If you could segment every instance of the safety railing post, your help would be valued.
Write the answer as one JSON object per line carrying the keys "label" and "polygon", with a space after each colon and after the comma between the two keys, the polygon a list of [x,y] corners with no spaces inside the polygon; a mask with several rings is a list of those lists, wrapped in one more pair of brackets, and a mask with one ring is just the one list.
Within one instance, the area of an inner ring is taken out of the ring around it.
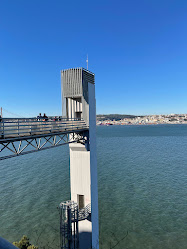
{"label": "safety railing post", "polygon": [[3,122],[3,133],[2,137],[4,138],[5,134],[5,130],[4,119]]}
{"label": "safety railing post", "polygon": [[18,120],[18,136],[19,134],[19,118]]}

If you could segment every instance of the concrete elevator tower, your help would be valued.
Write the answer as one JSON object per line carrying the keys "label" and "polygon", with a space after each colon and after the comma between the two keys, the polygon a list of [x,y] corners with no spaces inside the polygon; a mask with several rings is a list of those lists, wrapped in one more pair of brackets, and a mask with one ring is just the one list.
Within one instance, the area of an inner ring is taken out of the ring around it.
{"label": "concrete elevator tower", "polygon": [[[62,90],[62,108],[63,116],[70,120],[73,119],[83,120],[88,128],[84,135],[87,138],[85,143],[76,142],[69,144],[70,152],[70,177],[71,201],[78,204],[79,215],[78,219],[78,238],[79,242],[78,248],[82,249],[95,248],[99,249],[99,230],[98,207],[98,198],[97,175],[96,143],[96,112],[95,89],[95,75],[91,72],[83,68],[77,68],[73,69],[61,70]],[[73,234],[77,233],[73,228],[69,228]],[[70,243],[69,244],[69,248],[74,248]]]}

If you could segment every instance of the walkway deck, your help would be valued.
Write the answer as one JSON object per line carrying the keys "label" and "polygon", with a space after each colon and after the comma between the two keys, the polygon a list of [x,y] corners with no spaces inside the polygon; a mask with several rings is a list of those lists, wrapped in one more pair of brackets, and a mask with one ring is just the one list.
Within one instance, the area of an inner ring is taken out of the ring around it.
{"label": "walkway deck", "polygon": [[61,118],[57,120],[52,119],[44,120],[38,120],[35,118],[26,118],[18,119],[4,118],[6,119],[1,119],[0,124],[0,143],[11,142],[23,140],[33,138],[38,138],[46,136],[65,134],[72,133],[77,133],[83,131],[88,130],[88,128],[86,124],[83,120],[73,119],[69,119]]}

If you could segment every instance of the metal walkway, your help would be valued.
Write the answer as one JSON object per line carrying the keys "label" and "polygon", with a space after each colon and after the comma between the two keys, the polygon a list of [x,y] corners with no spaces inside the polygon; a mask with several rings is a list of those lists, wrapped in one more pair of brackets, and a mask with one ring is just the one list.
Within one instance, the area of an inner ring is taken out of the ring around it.
{"label": "metal walkway", "polygon": [[[84,135],[89,128],[83,120],[62,118],[48,118],[46,121],[45,119],[27,118],[16,119],[12,118],[6,118],[0,120],[0,160],[6,159],[12,157],[25,154],[58,146],[74,142],[80,142],[84,143],[86,139]],[[12,153],[10,155],[6,153],[2,153],[5,149]]]}

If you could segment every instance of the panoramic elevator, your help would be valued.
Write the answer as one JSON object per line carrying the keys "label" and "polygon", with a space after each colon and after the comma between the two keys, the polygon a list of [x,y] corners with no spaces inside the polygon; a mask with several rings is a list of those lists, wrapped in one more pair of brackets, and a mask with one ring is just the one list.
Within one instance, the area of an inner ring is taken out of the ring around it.
{"label": "panoramic elevator", "polygon": [[85,141],[81,143],[80,141],[69,144],[70,154],[70,182],[71,200],[69,200],[60,204],[61,223],[60,227],[61,235],[61,249],[66,249],[78,248],[82,249],[95,248],[99,248],[98,198],[97,177],[96,143],[96,112],[95,89],[95,75],[91,72],[83,68],[77,68],[73,69],[61,70],[62,92],[62,116],[68,119],[84,120],[88,128],[88,130],[84,132]]}

